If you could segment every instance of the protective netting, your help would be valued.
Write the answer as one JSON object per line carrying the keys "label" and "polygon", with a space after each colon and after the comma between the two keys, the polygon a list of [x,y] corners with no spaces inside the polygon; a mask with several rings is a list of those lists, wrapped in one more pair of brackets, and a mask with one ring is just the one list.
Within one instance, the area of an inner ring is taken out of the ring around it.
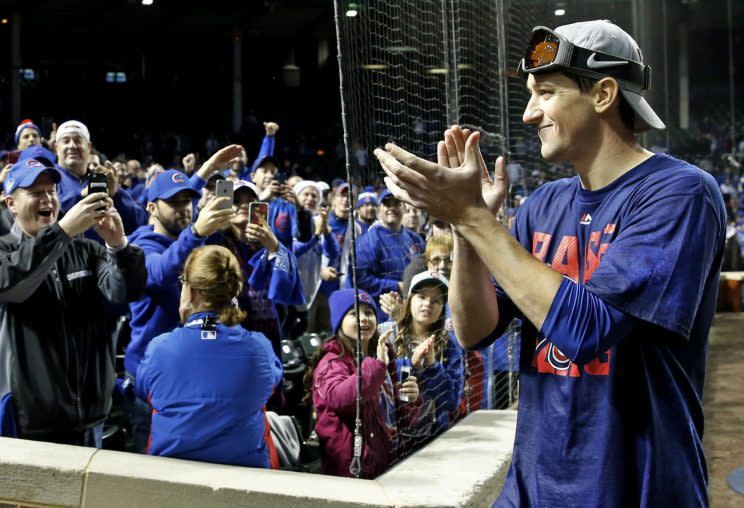
{"label": "protective netting", "polygon": [[[350,203],[359,219],[358,196],[368,184],[380,191],[383,173],[371,151],[389,141],[431,161],[436,158],[436,146],[448,125],[457,124],[482,132],[481,148],[488,164],[492,166],[499,155],[511,153],[509,171],[514,180],[505,210],[517,205],[532,183],[546,179],[547,168],[541,161],[533,129],[522,124],[522,112],[527,99],[523,79],[518,79],[515,70],[527,36],[549,7],[525,2],[470,0],[420,0],[395,2],[373,1],[362,3],[336,2],[338,41],[348,172],[352,188]],[[448,319],[440,321],[444,329],[433,328],[437,334],[434,364],[422,371],[414,369],[420,391],[421,405],[417,422],[399,424],[401,457],[415,450],[468,413],[481,408],[508,408],[516,401],[518,381],[519,325],[515,323],[495,345],[479,353],[466,353],[455,344]],[[405,210],[403,225],[415,230],[422,241],[374,231],[382,227],[379,220],[368,233],[360,229],[356,251],[357,287],[383,300],[392,290],[379,281],[400,280],[398,317],[382,324],[381,328],[395,327],[397,358],[394,382],[400,382],[412,360],[416,346],[424,340],[405,325],[413,319],[413,302],[407,299],[411,278],[418,271],[437,268],[424,251],[424,240],[438,228],[415,210]],[[350,9],[357,12],[354,17],[345,15]],[[378,213],[384,214],[388,208],[381,206]]]}

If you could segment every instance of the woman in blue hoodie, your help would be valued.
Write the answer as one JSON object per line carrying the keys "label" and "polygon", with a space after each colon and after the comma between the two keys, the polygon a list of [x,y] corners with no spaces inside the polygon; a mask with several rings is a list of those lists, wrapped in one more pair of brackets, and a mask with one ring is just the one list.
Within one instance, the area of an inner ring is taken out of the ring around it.
{"label": "woman in blue hoodie", "polygon": [[240,324],[246,315],[232,302],[242,289],[242,272],[235,256],[222,246],[206,246],[194,250],[187,259],[181,280],[182,286],[179,309],[182,326],[151,341],[137,370],[136,394],[152,406],[151,430],[147,450],[149,454],[217,463],[270,468],[270,448],[274,448],[266,432],[265,404],[283,377],[282,366],[264,334],[245,330]]}

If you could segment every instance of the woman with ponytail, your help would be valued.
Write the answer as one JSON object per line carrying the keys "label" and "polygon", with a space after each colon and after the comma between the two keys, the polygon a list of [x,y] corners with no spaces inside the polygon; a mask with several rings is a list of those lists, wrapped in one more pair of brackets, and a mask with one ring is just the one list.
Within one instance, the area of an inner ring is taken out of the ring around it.
{"label": "woman with ponytail", "polygon": [[136,394],[152,406],[151,431],[147,449],[149,454],[208,462],[266,468],[277,465],[276,456],[270,461],[270,449],[274,448],[268,435],[264,406],[283,376],[282,365],[274,353],[270,342],[262,333],[247,331],[240,325],[246,314],[236,306],[235,299],[242,289],[243,277],[237,258],[224,247],[212,245],[195,249],[187,258],[181,278],[182,285],[179,309],[182,326],[151,341],[137,370]]}

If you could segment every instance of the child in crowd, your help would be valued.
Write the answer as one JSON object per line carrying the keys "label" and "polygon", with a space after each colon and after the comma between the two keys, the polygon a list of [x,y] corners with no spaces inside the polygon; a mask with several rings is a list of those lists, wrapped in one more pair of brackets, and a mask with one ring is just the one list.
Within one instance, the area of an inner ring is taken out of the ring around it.
{"label": "child in crowd", "polygon": [[446,319],[445,310],[448,288],[448,281],[438,272],[428,270],[415,275],[411,280],[401,317],[398,321],[395,342],[397,356],[396,363],[399,372],[403,366],[411,366],[421,388],[422,407],[418,423],[415,427],[403,433],[405,447],[417,447],[450,427],[450,416],[459,406],[463,383],[463,350],[452,341],[445,325]]}
{"label": "child in crowd", "polygon": [[364,358],[361,363],[362,377],[361,398],[362,438],[364,443],[361,460],[361,478],[373,478],[385,471],[398,457],[399,434],[415,425],[419,411],[419,390],[415,376],[411,376],[401,383],[396,382],[394,352],[388,343],[389,333],[382,337],[377,335],[376,306],[373,299],[363,291],[359,291],[359,331],[354,306],[354,289],[345,289],[334,292],[329,299],[333,336],[324,343],[314,358],[304,379],[307,390],[306,400],[311,398],[317,414],[316,431],[321,444],[322,464],[326,473],[341,476],[351,476],[350,467],[353,451],[357,389],[357,371],[354,357],[356,335],[360,333]]}
{"label": "child in crowd", "polygon": [[232,303],[242,289],[242,272],[235,256],[223,246],[208,246],[195,249],[187,258],[181,280],[182,285],[179,312],[183,326],[152,339],[137,370],[136,394],[152,406],[152,426],[147,450],[149,454],[217,463],[268,468],[271,464],[278,468],[277,456],[270,462],[271,437],[265,434],[266,424],[264,406],[283,376],[282,366],[264,334],[246,331],[240,324],[246,314]]}

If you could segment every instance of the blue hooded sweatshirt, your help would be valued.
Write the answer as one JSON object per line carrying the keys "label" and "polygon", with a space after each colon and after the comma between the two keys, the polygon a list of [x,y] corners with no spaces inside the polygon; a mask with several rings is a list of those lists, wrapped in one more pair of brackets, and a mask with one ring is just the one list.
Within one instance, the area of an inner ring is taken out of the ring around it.
{"label": "blue hooded sweatshirt", "polygon": [[175,241],[154,231],[152,224],[139,227],[129,238],[129,242],[142,248],[145,253],[145,258],[148,275],[144,297],[130,305],[131,315],[131,341],[127,348],[125,356],[125,368],[129,373],[134,374],[148,344],[152,338],[175,328],[179,323],[180,284],[177,277],[182,273],[184,263],[192,250],[205,244],[206,239],[196,237],[192,232],[190,227],[186,227]]}

